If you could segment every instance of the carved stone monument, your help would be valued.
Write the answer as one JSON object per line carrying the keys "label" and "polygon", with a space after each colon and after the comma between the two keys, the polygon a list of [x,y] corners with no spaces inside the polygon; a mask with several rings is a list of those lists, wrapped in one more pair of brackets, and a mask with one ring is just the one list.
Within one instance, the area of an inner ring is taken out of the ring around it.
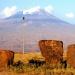
{"label": "carved stone monument", "polygon": [[45,57],[46,62],[48,62],[50,64],[56,64],[61,62],[59,61],[63,59],[63,42],[62,41],[54,40],[40,40],[39,43],[40,49],[43,56],[44,57]]}
{"label": "carved stone monument", "polygon": [[69,64],[73,67],[75,68],[75,44],[71,44],[73,45],[69,45],[67,49],[67,60],[68,64]]}

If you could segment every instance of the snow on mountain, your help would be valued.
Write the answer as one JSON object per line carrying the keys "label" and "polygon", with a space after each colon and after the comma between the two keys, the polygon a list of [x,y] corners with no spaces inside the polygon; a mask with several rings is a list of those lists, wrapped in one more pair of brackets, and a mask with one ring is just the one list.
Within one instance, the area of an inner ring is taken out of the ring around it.
{"label": "snow on mountain", "polygon": [[31,8],[27,10],[25,10],[24,9],[23,14],[32,14],[36,12],[39,12],[41,8],[39,6],[37,7]]}
{"label": "snow on mountain", "polygon": [[[31,8],[27,10],[25,10],[24,9],[23,14],[32,14],[37,13],[41,14],[40,11],[42,11],[42,8],[39,6]],[[44,12],[51,14],[52,14],[53,10],[52,6],[48,6],[48,7],[43,8]]]}

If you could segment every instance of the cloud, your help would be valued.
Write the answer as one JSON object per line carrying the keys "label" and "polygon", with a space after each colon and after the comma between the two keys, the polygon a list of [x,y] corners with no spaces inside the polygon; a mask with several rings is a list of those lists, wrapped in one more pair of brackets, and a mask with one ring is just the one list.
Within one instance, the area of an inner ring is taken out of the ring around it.
{"label": "cloud", "polygon": [[[1,9],[0,16],[0,17],[4,17],[2,18],[8,17],[12,15],[13,15],[18,11],[16,6],[12,6],[10,7],[5,7],[2,11]],[[27,14],[25,13],[31,14],[35,12],[39,12],[41,10],[39,9],[43,9],[39,6],[36,6],[32,8],[25,10],[27,9],[23,10],[23,14]],[[51,13],[52,14],[54,10],[53,6],[49,5],[49,6],[42,8],[49,13]]]}
{"label": "cloud", "polygon": [[54,7],[50,5],[46,7],[45,6],[45,10],[49,13],[52,14],[54,10]]}
{"label": "cloud", "polygon": [[27,10],[23,10],[23,14],[27,14],[25,13],[32,14],[34,12],[38,12],[40,8],[40,6],[36,6]]}
{"label": "cloud", "polygon": [[[23,14],[27,14],[25,13],[31,14],[35,12],[39,12],[41,10],[39,9],[43,9],[39,6],[34,6],[36,7],[29,8],[31,9],[23,10]],[[53,13],[54,9],[53,6],[49,5],[49,6],[42,8],[49,13]]]}
{"label": "cloud", "polygon": [[71,12],[69,13],[67,13],[64,15],[68,18],[74,18],[75,16],[75,14]]}
{"label": "cloud", "polygon": [[2,13],[4,17],[8,17],[16,13],[17,11],[17,10],[16,6],[11,6],[13,7],[5,7],[3,11],[2,12]]}

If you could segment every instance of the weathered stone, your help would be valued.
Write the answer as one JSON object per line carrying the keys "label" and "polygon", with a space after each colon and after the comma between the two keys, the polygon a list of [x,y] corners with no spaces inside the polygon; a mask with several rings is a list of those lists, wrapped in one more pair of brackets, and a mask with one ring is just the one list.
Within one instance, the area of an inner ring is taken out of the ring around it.
{"label": "weathered stone", "polygon": [[13,64],[14,54],[14,52],[13,51],[5,50],[0,49],[0,71],[4,68],[5,70],[5,68],[10,66],[10,64]]}
{"label": "weathered stone", "polygon": [[73,45],[69,45],[67,49],[67,60],[68,64],[69,64],[73,67],[75,68],[75,44],[71,44]]}
{"label": "weathered stone", "polygon": [[63,60],[63,42],[62,41],[52,40],[42,40],[38,42],[40,43],[39,44],[41,52],[43,56],[44,57],[45,57],[46,62],[48,62],[50,64],[55,64],[59,63],[62,58]]}

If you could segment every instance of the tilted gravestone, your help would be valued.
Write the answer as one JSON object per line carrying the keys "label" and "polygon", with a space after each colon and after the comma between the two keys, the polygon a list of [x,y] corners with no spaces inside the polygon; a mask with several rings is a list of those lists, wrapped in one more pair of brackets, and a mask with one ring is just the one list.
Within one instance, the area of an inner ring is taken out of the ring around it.
{"label": "tilted gravestone", "polygon": [[50,64],[55,64],[60,63],[60,60],[63,59],[63,42],[62,41],[52,40],[40,40],[39,43],[40,49],[43,56],[44,57],[45,57],[46,62],[48,62]]}
{"label": "tilted gravestone", "polygon": [[69,45],[67,49],[67,63],[71,65],[71,66],[75,68],[75,44],[71,44],[73,45]]}

